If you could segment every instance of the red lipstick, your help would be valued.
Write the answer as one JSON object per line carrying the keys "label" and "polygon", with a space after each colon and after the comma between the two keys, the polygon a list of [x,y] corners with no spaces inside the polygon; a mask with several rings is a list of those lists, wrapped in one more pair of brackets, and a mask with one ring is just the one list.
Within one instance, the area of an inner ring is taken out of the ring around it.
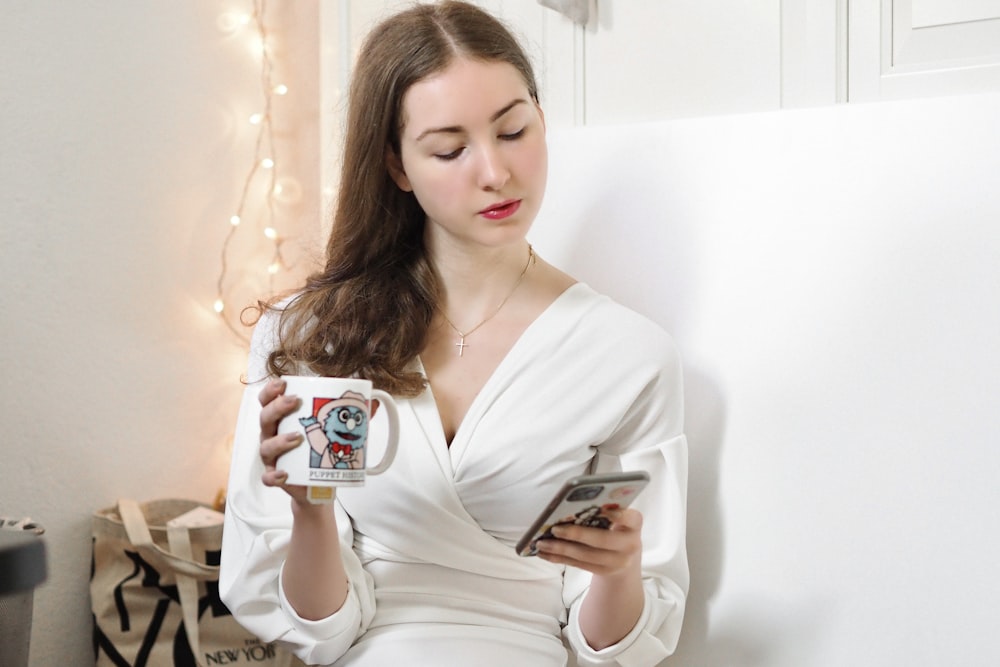
{"label": "red lipstick", "polygon": [[491,220],[498,220],[506,218],[514,214],[519,208],[522,201],[518,199],[510,199],[490,206],[480,211],[479,214]]}

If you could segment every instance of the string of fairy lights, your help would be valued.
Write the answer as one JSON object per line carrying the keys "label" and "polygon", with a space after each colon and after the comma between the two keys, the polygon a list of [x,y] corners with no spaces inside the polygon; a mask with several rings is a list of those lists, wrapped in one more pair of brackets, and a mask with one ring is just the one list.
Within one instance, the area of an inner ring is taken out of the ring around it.
{"label": "string of fairy lights", "polygon": [[246,343],[249,339],[239,324],[239,309],[226,298],[233,288],[230,271],[232,246],[236,235],[249,226],[246,221],[255,215],[259,223],[257,230],[270,245],[270,259],[261,270],[266,277],[269,291],[273,293],[274,277],[288,267],[282,253],[284,238],[279,231],[277,203],[293,201],[301,195],[301,187],[295,179],[280,174],[274,138],[274,100],[289,93],[288,85],[275,81],[273,40],[265,21],[266,11],[265,0],[252,0],[252,12],[228,11],[218,16],[217,27],[224,33],[249,40],[251,54],[260,59],[260,82],[263,101],[261,110],[251,113],[246,120],[256,131],[253,159],[244,179],[234,211],[228,218],[228,230],[220,250],[220,268],[216,283],[216,296],[212,307],[232,333]]}

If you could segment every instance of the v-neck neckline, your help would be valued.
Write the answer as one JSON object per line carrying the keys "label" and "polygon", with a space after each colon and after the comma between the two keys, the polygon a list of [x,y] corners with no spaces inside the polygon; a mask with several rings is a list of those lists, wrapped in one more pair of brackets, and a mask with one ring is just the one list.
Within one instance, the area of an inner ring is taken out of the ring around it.
{"label": "v-neck neckline", "polygon": [[426,434],[434,449],[447,460],[453,475],[472,437],[467,432],[475,430],[470,424],[479,421],[479,417],[484,409],[483,404],[491,395],[496,393],[495,387],[507,374],[508,367],[512,366],[538,330],[562,308],[562,304],[568,300],[571,294],[583,289],[589,289],[583,282],[575,282],[558,295],[523,331],[487,378],[480,390],[473,399],[458,425],[451,443],[447,442],[440,412],[428,377],[420,356],[416,357],[417,370],[422,374],[427,382],[426,388],[419,398],[428,423],[422,424]]}

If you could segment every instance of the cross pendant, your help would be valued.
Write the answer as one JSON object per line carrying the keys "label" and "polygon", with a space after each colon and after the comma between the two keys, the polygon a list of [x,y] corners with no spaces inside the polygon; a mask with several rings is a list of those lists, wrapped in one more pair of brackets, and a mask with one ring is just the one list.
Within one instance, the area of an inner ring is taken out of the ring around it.
{"label": "cross pendant", "polygon": [[460,341],[454,345],[459,348],[459,355],[461,358],[464,354],[464,347],[468,346],[465,342],[465,336],[462,336]]}

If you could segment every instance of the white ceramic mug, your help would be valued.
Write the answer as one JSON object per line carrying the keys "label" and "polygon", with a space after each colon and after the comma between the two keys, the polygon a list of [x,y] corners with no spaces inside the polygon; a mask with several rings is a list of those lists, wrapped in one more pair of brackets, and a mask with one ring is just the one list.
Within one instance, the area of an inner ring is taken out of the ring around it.
{"label": "white ceramic mug", "polygon": [[[334,487],[365,485],[366,475],[376,475],[386,471],[394,458],[398,444],[399,419],[396,403],[388,393],[373,388],[371,381],[362,379],[282,375],[286,385],[285,394],[300,398],[300,407],[279,422],[278,433],[298,433],[304,436],[303,444],[279,457],[276,467],[289,475],[287,483],[309,487],[308,499],[315,503],[332,501]],[[371,404],[372,399],[378,400],[388,419],[388,431],[385,453],[377,465],[369,465],[366,459],[370,420],[372,415]]]}

